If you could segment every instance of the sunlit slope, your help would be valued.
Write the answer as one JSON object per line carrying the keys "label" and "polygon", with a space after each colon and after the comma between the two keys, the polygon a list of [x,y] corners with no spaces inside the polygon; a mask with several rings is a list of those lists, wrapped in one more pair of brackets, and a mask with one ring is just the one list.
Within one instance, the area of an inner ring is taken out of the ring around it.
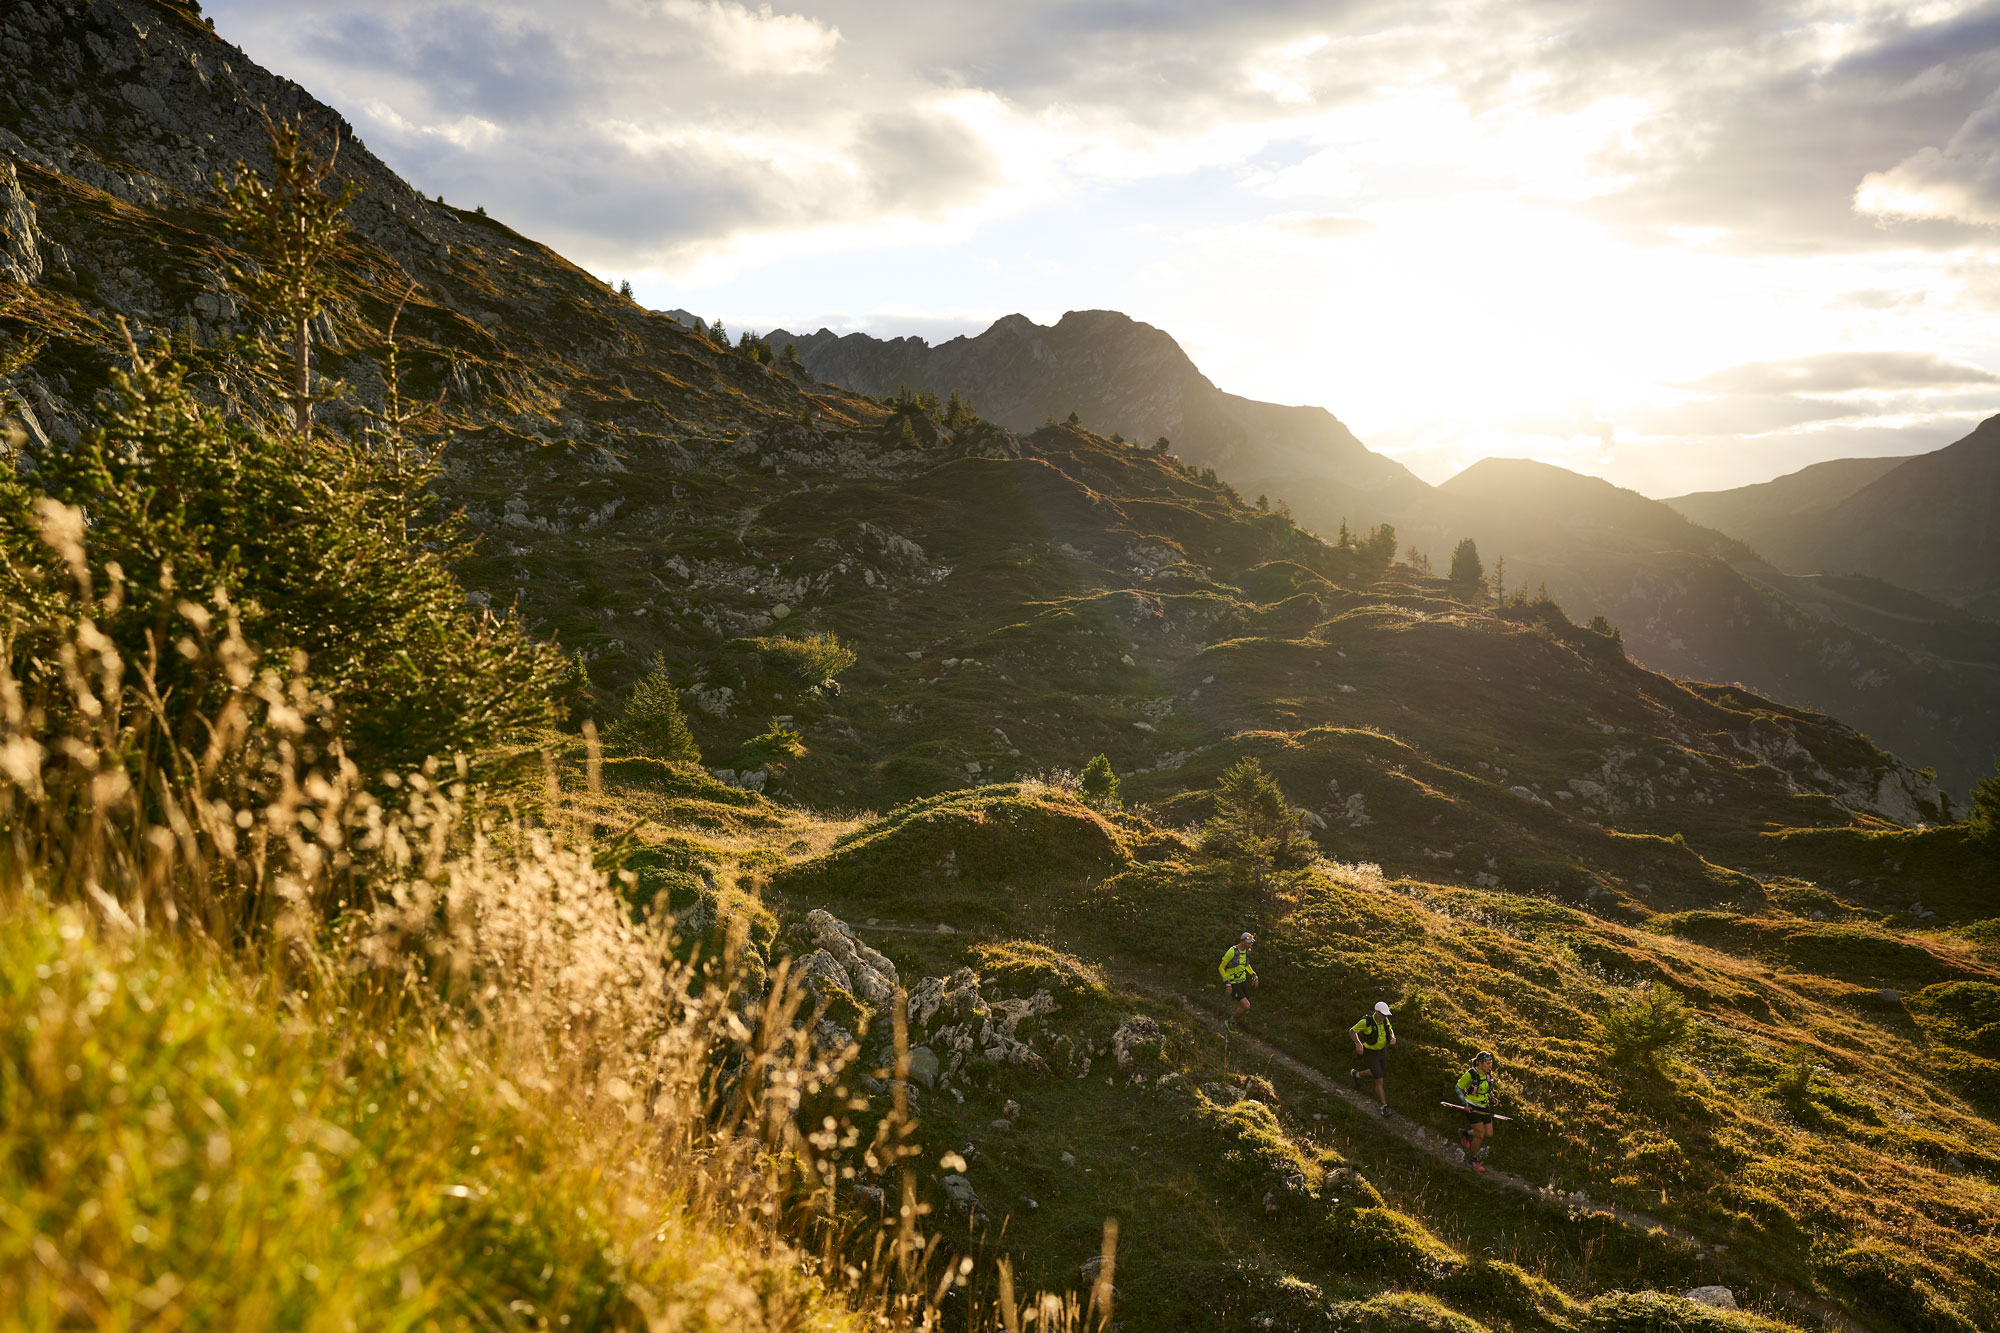
{"label": "sunlit slope", "polygon": [[[1563,905],[1553,891],[1518,893],[1330,865],[1262,891],[1144,820],[1092,811],[1061,790],[994,787],[914,805],[777,874],[771,900],[843,914],[912,976],[967,963],[1005,994],[1048,988],[1063,1004],[1038,1022],[1052,1070],[974,1069],[964,1098],[926,1097],[927,1133],[970,1152],[969,1176],[1029,1272],[1054,1275],[1087,1256],[1097,1210],[1116,1211],[1129,1253],[1120,1284],[1147,1327],[1201,1327],[1204,1317],[1277,1315],[1277,1328],[1323,1327],[1308,1313],[1390,1292],[1421,1293],[1490,1328],[1711,1326],[1620,1323],[1612,1293],[1724,1283],[1769,1315],[1810,1328],[1831,1308],[1869,1329],[1989,1327],[1997,1159],[1988,1146],[2000,1088],[1988,1050],[2000,956],[1966,936],[1885,926],[1826,890],[1783,888],[1734,910],[1639,914],[1622,921]],[[1513,1116],[1494,1161],[1556,1197],[1505,1190],[1384,1130],[1379,1118],[1245,1049],[1232,1056],[1215,1027],[1213,956],[1244,927],[1259,934],[1253,1032],[1341,1086],[1352,1059],[1341,1029],[1377,997],[1396,1005],[1400,1038],[1390,1089],[1399,1119],[1449,1132],[1454,1118],[1433,1104],[1475,1050],[1500,1052]],[[1686,996],[1694,1011],[1687,1037],[1654,1058],[1610,1036],[1600,1021],[1658,986]],[[1164,1050],[1129,1066],[1104,1058],[1110,1036],[1135,1011],[1167,1026]],[[1563,1198],[1579,1191],[1588,1208],[1614,1205],[1644,1216],[1637,1222],[1563,1213]],[[1478,1268],[1499,1256],[1550,1286]]]}

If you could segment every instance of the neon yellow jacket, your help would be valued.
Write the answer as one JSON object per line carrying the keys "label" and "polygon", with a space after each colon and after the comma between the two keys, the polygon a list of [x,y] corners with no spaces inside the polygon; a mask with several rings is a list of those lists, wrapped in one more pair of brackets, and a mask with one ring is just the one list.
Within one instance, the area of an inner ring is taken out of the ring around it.
{"label": "neon yellow jacket", "polygon": [[1476,1068],[1469,1068],[1457,1079],[1456,1088],[1462,1100],[1469,1105],[1484,1109],[1490,1107],[1495,1092],[1494,1081],[1491,1076],[1480,1074]]}
{"label": "neon yellow jacket", "polygon": [[1249,961],[1249,953],[1238,945],[1232,945],[1223,955],[1219,968],[1220,974],[1225,981],[1232,983],[1239,982],[1256,974]]}
{"label": "neon yellow jacket", "polygon": [[1380,1050],[1385,1048],[1394,1034],[1392,1025],[1387,1021],[1374,1014],[1370,1014],[1353,1024],[1351,1029],[1362,1041],[1365,1050]]}

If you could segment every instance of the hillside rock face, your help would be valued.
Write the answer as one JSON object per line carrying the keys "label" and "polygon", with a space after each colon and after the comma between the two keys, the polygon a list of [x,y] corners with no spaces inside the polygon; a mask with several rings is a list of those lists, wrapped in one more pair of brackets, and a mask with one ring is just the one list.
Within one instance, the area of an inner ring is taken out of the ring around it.
{"label": "hillside rock face", "polygon": [[247,327],[220,283],[212,180],[243,163],[269,163],[263,116],[298,119],[338,155],[339,175],[362,188],[347,216],[361,243],[352,264],[355,294],[323,328],[318,371],[348,380],[355,403],[380,401],[374,357],[395,298],[416,283],[400,326],[407,391],[443,399],[452,426],[537,445],[556,439],[615,448],[625,439],[717,435],[807,415],[836,425],[880,414],[845,394],[730,357],[665,316],[645,312],[572,264],[493,219],[422,196],[365,148],[341,115],[293,83],[260,68],[198,19],[195,8],[165,0],[12,0],[0,9],[0,279],[17,285],[12,316],[47,333],[51,345],[35,363],[0,382],[0,395],[27,402],[51,437],[72,439],[123,350],[122,318],[142,347],[169,339],[198,372],[201,355]]}
{"label": "hillside rock face", "polygon": [[1788,573],[1865,574],[1939,598],[1984,617],[2000,618],[2000,415],[1986,420],[1966,438],[1940,450],[1903,460],[1841,460],[1757,487],[1685,496],[1671,502],[1684,513],[1749,542]]}
{"label": "hillside rock face", "polygon": [[956,388],[987,419],[1021,432],[1076,411],[1086,428],[1148,445],[1165,436],[1178,456],[1211,468],[1246,494],[1312,491],[1322,504],[1349,503],[1357,521],[1423,489],[1423,484],[1399,464],[1368,450],[1325,408],[1284,406],[1248,399],[1217,389],[1167,332],[1112,310],[1071,311],[1053,326],[1040,326],[1018,313],[999,320],[979,336],[956,338],[934,347],[915,336],[883,341],[864,334],[836,335],[826,329],[804,336],[779,330],[770,335],[775,346],[790,341],[814,376],[873,396],[894,394],[901,385],[946,395]]}

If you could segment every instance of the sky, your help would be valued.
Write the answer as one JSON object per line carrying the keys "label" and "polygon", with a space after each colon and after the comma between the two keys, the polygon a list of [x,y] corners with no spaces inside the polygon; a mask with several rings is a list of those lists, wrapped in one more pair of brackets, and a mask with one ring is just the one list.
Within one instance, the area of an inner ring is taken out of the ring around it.
{"label": "sky", "polygon": [[1015,311],[1047,324],[1069,309],[1113,308],[1169,331],[1221,388],[1270,401],[1325,405],[1371,446],[1436,482],[1485,455],[1535,457],[1662,497],[1765,480],[1826,458],[1918,453],[1952,442],[2000,407],[2000,4],[1798,0],[875,0],[747,5],[729,0],[206,0],[219,32],[342,111],[369,147],[424,192],[488,211],[660,309],[685,307],[740,328],[956,337]]}

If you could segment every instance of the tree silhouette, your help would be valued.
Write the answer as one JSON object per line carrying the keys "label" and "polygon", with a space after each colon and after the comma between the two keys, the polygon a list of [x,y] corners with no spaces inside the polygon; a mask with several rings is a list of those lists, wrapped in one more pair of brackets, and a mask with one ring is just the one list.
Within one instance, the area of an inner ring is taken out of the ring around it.
{"label": "tree silhouette", "polygon": [[1451,559],[1449,578],[1454,583],[1470,588],[1478,588],[1484,583],[1484,568],[1475,541],[1468,537],[1460,541],[1454,549]]}

